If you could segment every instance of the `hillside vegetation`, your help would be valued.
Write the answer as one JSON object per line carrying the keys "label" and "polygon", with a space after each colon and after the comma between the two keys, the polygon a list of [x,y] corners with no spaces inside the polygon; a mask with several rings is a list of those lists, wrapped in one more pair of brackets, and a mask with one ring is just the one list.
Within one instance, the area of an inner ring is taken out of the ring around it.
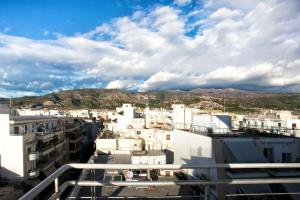
{"label": "hillside vegetation", "polygon": [[[170,90],[154,92],[146,92],[142,93],[138,92],[130,92],[118,90],[96,89],[78,89],[72,90],[60,91],[42,96],[13,98],[13,106],[47,107],[53,107],[67,109],[77,109],[81,108],[96,109],[112,109],[125,103],[131,103],[141,107],[148,105],[151,107],[160,107],[169,108],[172,103],[183,103],[195,107],[208,110],[212,109],[222,110],[223,108],[225,98],[226,111],[241,112],[253,112],[260,108],[273,109],[288,109],[298,112],[300,109],[300,94],[268,93],[246,91],[231,89],[198,89],[190,91],[184,91]],[[1,99],[2,103],[8,103],[8,99]]]}

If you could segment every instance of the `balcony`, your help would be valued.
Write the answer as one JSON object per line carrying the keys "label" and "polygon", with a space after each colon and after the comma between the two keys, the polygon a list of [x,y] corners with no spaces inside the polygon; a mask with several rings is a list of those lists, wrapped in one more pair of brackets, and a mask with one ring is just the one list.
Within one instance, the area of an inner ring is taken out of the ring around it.
{"label": "balcony", "polygon": [[64,141],[58,141],[55,143],[55,147],[58,148],[62,147],[64,143]]}
{"label": "balcony", "polygon": [[51,156],[48,160],[44,160],[39,162],[38,165],[38,166],[44,173],[48,171],[48,169],[49,169],[53,166],[54,166],[56,160],[56,156]]}
{"label": "balcony", "polygon": [[37,134],[37,139],[40,140],[47,141],[51,140],[54,136],[62,133],[64,131],[56,129],[53,129],[49,131],[38,131]]}
{"label": "balcony", "polygon": [[28,177],[31,179],[37,178],[39,175],[39,170],[37,169],[33,170],[30,170],[28,173]]}
{"label": "balcony", "polygon": [[83,135],[79,134],[71,134],[73,135],[69,135],[68,139],[69,137],[69,142],[72,143],[77,143],[77,142],[82,140],[83,139]]}
{"label": "balcony", "polygon": [[45,145],[39,146],[39,150],[42,156],[43,155],[44,155],[48,154],[54,150],[54,145],[52,144],[47,144],[49,145]]}
{"label": "balcony", "polygon": [[71,132],[75,130],[80,128],[80,125],[79,124],[75,124],[67,123],[65,126],[66,132]]}
{"label": "balcony", "polygon": [[29,154],[29,159],[30,161],[34,161],[39,159],[39,152],[33,152]]}

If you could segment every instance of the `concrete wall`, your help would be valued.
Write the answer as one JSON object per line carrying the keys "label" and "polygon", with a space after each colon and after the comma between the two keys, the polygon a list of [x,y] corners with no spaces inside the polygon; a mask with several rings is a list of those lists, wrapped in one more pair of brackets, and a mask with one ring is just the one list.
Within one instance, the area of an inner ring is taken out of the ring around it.
{"label": "concrete wall", "polygon": [[99,151],[106,153],[119,154],[130,154],[132,150],[133,151],[141,151],[142,149],[142,141],[141,139],[125,138],[120,138],[116,139],[97,139],[95,140],[96,146],[96,150]]}
{"label": "concrete wall", "polygon": [[292,162],[296,162],[298,157],[299,158],[300,158],[299,151],[299,139],[287,138],[282,138],[278,139],[272,138],[260,138],[260,148],[263,153],[263,151],[264,148],[272,148],[273,150],[273,162],[282,162],[282,153],[291,153],[292,155]]}
{"label": "concrete wall", "polygon": [[[212,142],[212,138],[187,132],[178,130],[174,130],[174,164],[215,164],[215,158],[213,150]],[[209,171],[205,169],[198,169],[194,170],[186,170],[187,173],[192,176],[201,176],[202,174],[214,180],[217,178],[216,171],[212,169]]]}
{"label": "concrete wall", "polygon": [[182,124],[191,125],[192,121],[192,109],[187,107],[183,104],[175,104],[173,105],[172,106],[172,110],[173,108],[172,115],[173,123],[176,124]]}
{"label": "concrete wall", "polygon": [[203,114],[199,115],[194,115],[193,118],[193,125],[204,127],[209,127],[213,129],[214,133],[220,133],[225,132],[231,129],[231,117],[227,115],[216,115]]}
{"label": "concrete wall", "polygon": [[133,155],[135,156],[131,156],[131,163],[134,164],[166,164],[166,156],[164,155],[155,155],[151,156],[147,155]]}
{"label": "concrete wall", "polygon": [[0,129],[1,133],[0,138],[0,144],[1,164],[2,168],[4,168],[1,172],[1,174],[9,179],[16,180],[22,180],[26,174],[25,175],[24,153],[23,136],[10,136],[9,129],[9,115],[7,114],[0,114]]}

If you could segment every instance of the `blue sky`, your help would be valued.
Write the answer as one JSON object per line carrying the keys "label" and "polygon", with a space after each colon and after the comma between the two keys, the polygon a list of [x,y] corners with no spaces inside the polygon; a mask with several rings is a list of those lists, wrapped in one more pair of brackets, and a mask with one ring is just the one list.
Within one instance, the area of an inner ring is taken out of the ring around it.
{"label": "blue sky", "polygon": [[254,0],[250,1],[228,0],[118,0],[111,1],[94,0],[1,0],[0,4],[0,97],[32,95],[40,95],[64,89],[83,88],[114,88],[127,90],[146,91],[165,89],[191,89],[201,87],[229,87],[241,89],[300,92],[300,3],[296,0]]}

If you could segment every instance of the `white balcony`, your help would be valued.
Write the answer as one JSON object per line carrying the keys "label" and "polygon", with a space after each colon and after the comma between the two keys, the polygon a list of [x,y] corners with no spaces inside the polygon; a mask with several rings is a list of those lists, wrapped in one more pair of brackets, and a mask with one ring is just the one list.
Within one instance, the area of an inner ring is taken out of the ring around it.
{"label": "white balcony", "polygon": [[37,178],[39,175],[39,170],[37,169],[35,170],[30,170],[28,173],[29,178],[34,179],[32,178]]}
{"label": "white balcony", "polygon": [[32,161],[40,159],[39,158],[39,152],[33,152],[29,154],[29,160]]}

